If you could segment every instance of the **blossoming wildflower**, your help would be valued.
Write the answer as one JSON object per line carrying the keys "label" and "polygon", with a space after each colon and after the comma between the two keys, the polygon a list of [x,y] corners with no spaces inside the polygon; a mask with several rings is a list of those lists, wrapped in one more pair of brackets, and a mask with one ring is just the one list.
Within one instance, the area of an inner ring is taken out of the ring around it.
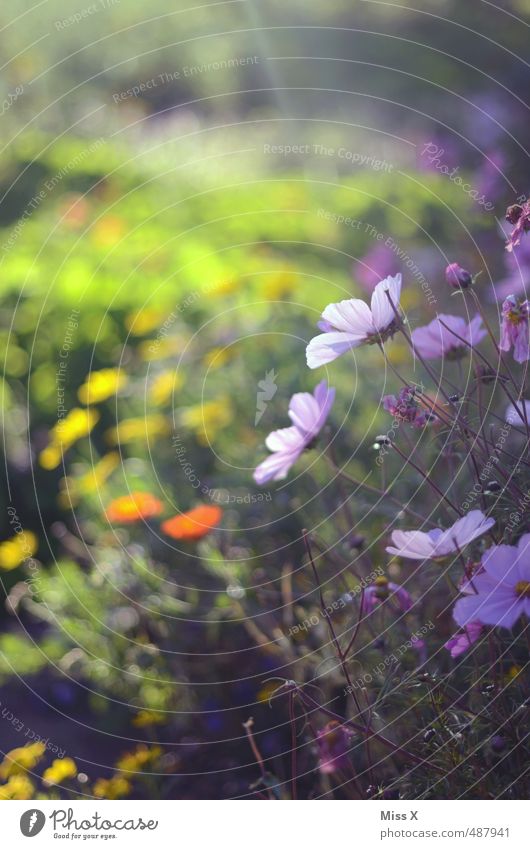
{"label": "blossoming wildflower", "polygon": [[324,332],[310,341],[306,353],[308,366],[313,369],[330,362],[349,350],[364,344],[372,344],[384,341],[395,333],[398,327],[398,323],[395,311],[399,309],[402,279],[400,273],[393,277],[387,277],[376,285],[372,295],[370,308],[364,301],[357,299],[344,300],[338,303],[330,304],[324,309],[319,327]]}
{"label": "blossoming wildflower", "polygon": [[429,413],[420,407],[416,399],[416,392],[414,387],[403,387],[397,395],[388,395],[383,398],[383,407],[388,412],[396,419],[401,422],[407,423],[417,428],[421,428],[428,424],[433,418],[433,414]]}
{"label": "blossoming wildflower", "polygon": [[510,234],[506,245],[506,249],[511,252],[520,242],[522,235],[530,230],[530,202],[527,201],[521,204],[514,204],[508,207],[506,211],[506,219],[514,228]]}
{"label": "blossoming wildflower", "polygon": [[116,427],[108,430],[105,434],[106,441],[112,444],[127,444],[145,440],[154,437],[167,435],[170,431],[170,425],[168,420],[163,414],[153,414],[142,417],[130,418],[121,420]]}
{"label": "blossoming wildflower", "polygon": [[216,437],[217,433],[230,424],[233,418],[232,406],[228,397],[222,397],[180,410],[180,419],[183,426],[193,431],[197,440],[201,444],[206,445]]}
{"label": "blossoming wildflower", "polygon": [[445,530],[438,528],[426,532],[418,531],[393,531],[391,537],[393,545],[386,548],[388,553],[402,557],[417,560],[434,559],[446,556],[462,549],[473,540],[487,532],[496,523],[493,518],[488,518],[479,510],[472,510],[465,516],[456,521],[449,529]]}
{"label": "blossoming wildflower", "polygon": [[265,443],[268,449],[273,453],[257,467],[254,473],[254,479],[260,485],[269,480],[280,480],[284,479],[293,465],[305,449],[309,447],[318,435],[326,421],[335,398],[335,389],[329,388],[325,380],[317,385],[313,393],[297,393],[292,396],[289,406],[289,416],[294,425],[274,431],[267,436]]}
{"label": "blossoming wildflower", "polygon": [[317,732],[317,744],[319,752],[319,770],[324,774],[331,774],[340,769],[346,768],[349,764],[348,753],[351,743],[351,739],[352,735],[350,731],[336,720],[332,720]]}
{"label": "blossoming wildflower", "polygon": [[7,571],[14,569],[34,554],[38,546],[38,541],[36,535],[29,531],[24,530],[20,533],[16,534],[11,538],[0,543],[0,569]]}
{"label": "blossoming wildflower", "polygon": [[120,757],[116,763],[116,768],[121,771],[128,772],[137,772],[154,763],[162,754],[162,749],[158,746],[153,746],[139,745],[133,752],[129,752]]}
{"label": "blossoming wildflower", "polygon": [[107,779],[101,778],[96,781],[93,788],[94,795],[97,797],[112,800],[120,799],[129,795],[132,789],[131,783],[123,776],[117,775]]}
{"label": "blossoming wildflower", "polygon": [[161,530],[167,535],[175,539],[189,540],[192,541],[200,539],[209,533],[220,524],[222,516],[222,509],[213,505],[201,505],[189,511],[175,516],[165,521],[161,525]]}
{"label": "blossoming wildflower", "polygon": [[49,470],[56,468],[61,461],[62,455],[77,441],[90,433],[92,429],[99,420],[100,414],[96,409],[74,408],[50,430],[50,441],[48,445],[39,455],[39,461],[42,467]]}
{"label": "blossoming wildflower", "polygon": [[472,283],[473,279],[471,273],[455,262],[448,265],[445,270],[445,275],[447,283],[456,290],[468,288]]}
{"label": "blossoming wildflower", "polygon": [[524,614],[530,618],[530,534],[524,534],[516,546],[502,544],[490,547],[482,556],[483,571],[474,576],[466,590],[466,595],[457,601],[453,614],[456,622],[463,627],[477,621],[485,625],[511,627]]}
{"label": "blossoming wildflower", "polygon": [[479,638],[484,629],[482,623],[478,621],[473,621],[468,623],[462,631],[454,635],[446,642],[444,646],[450,653],[452,658],[458,657],[467,651]]}
{"label": "blossoming wildflower", "polygon": [[12,776],[5,785],[0,786],[0,800],[26,800],[35,798],[35,787],[27,775],[21,774]]}
{"label": "blossoming wildflower", "polygon": [[425,359],[435,359],[445,357],[451,359],[457,359],[465,355],[468,351],[468,346],[475,346],[486,336],[486,331],[482,326],[482,320],[479,315],[475,316],[468,325],[463,317],[440,314],[427,325],[414,329],[411,335],[412,341],[419,355]]}
{"label": "blossoming wildflower", "polygon": [[170,370],[162,372],[155,377],[149,388],[149,398],[150,402],[157,406],[163,405],[170,399],[172,395],[180,389],[184,383],[184,378],[180,372]]}
{"label": "blossoming wildflower", "polygon": [[150,710],[144,709],[138,712],[132,720],[132,726],[139,728],[144,728],[151,727],[155,725],[162,725],[166,724],[168,720],[168,715]]}
{"label": "blossoming wildflower", "polygon": [[73,778],[77,775],[78,770],[74,760],[71,758],[66,758],[62,759],[55,759],[50,766],[44,772],[42,776],[43,782],[47,785],[57,785],[68,779]]}
{"label": "blossoming wildflower", "polygon": [[529,322],[530,306],[528,300],[518,301],[514,295],[510,295],[504,300],[502,308],[501,336],[499,347],[502,351],[508,351],[513,347],[513,355],[516,362],[520,363],[524,362],[530,358],[529,335]]}
{"label": "blossoming wildflower", "polygon": [[158,516],[162,511],[163,507],[162,502],[149,493],[145,492],[133,492],[128,495],[122,496],[111,502],[106,511],[109,521],[120,523],[132,523]]}
{"label": "blossoming wildflower", "polygon": [[0,765],[0,778],[6,779],[13,775],[17,775],[33,769],[45,754],[46,748],[44,743],[38,742],[26,746],[14,749],[7,753],[4,759]]}
{"label": "blossoming wildflower", "polygon": [[117,368],[108,368],[97,371],[91,372],[87,377],[84,384],[79,387],[78,392],[78,398],[84,405],[96,404],[116,394],[127,382],[127,376],[123,371]]}

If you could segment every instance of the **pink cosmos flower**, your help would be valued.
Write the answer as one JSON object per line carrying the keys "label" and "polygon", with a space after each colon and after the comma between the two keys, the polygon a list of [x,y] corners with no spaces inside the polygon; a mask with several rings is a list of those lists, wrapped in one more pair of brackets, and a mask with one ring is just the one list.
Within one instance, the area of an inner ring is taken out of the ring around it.
{"label": "pink cosmos flower", "polygon": [[396,602],[401,611],[406,612],[412,607],[412,600],[410,595],[402,586],[390,581],[386,577],[382,576],[376,579],[373,585],[368,586],[364,591],[362,607],[362,614],[369,613],[388,599],[391,601]]}
{"label": "pink cosmos flower", "polygon": [[371,308],[361,299],[344,300],[338,303],[330,304],[324,309],[319,327],[324,332],[310,341],[306,353],[308,366],[313,369],[330,362],[349,350],[365,344],[372,344],[386,339],[394,334],[398,328],[394,308],[398,310],[401,291],[401,273],[393,277],[389,276],[376,285],[371,298]]}
{"label": "pink cosmos flower", "polygon": [[[468,325],[462,317],[443,314],[440,314],[427,325],[415,329],[411,335],[414,346],[423,359],[435,359],[443,357],[450,359],[457,359],[466,354],[468,350],[468,345],[475,346],[485,337],[486,331],[482,326],[482,318],[477,314]],[[466,344],[460,340],[465,340]]]}
{"label": "pink cosmos flower", "polygon": [[520,363],[524,362],[530,358],[529,331],[529,319],[530,305],[527,300],[518,302],[514,295],[510,295],[504,300],[502,308],[501,339],[498,347],[503,351],[509,351],[513,344],[513,355],[516,362]]}
{"label": "pink cosmos flower", "polygon": [[434,419],[434,414],[429,413],[421,408],[415,398],[416,390],[412,387],[403,387],[397,396],[393,395],[384,396],[383,401],[383,408],[399,421],[407,423],[416,428],[422,428]]}
{"label": "pink cosmos flower", "polygon": [[257,467],[254,473],[254,479],[259,485],[269,480],[281,480],[286,477],[290,469],[302,453],[316,438],[326,421],[334,401],[335,395],[335,389],[329,387],[324,379],[316,387],[313,393],[297,393],[292,396],[289,406],[289,416],[294,425],[290,427],[277,430],[268,435],[265,441],[267,448],[273,453]]}
{"label": "pink cosmos flower", "polygon": [[443,645],[450,653],[452,658],[458,657],[467,651],[479,638],[483,630],[483,626],[481,622],[477,621],[472,621],[466,625],[462,631],[454,635]]}
{"label": "pink cosmos flower", "polygon": [[485,625],[511,627],[524,614],[530,618],[530,534],[524,534],[516,546],[502,544],[493,546],[484,553],[482,559],[483,571],[473,577],[466,589],[466,596],[457,601],[453,613],[456,622],[463,627],[473,622],[480,622]]}
{"label": "pink cosmos flower", "polygon": [[391,554],[415,560],[434,559],[447,556],[462,549],[469,543],[489,530],[496,523],[493,518],[488,518],[479,510],[472,510],[465,516],[459,519],[447,530],[436,528],[427,532],[415,531],[394,531],[391,536],[393,546],[387,547],[386,551]]}

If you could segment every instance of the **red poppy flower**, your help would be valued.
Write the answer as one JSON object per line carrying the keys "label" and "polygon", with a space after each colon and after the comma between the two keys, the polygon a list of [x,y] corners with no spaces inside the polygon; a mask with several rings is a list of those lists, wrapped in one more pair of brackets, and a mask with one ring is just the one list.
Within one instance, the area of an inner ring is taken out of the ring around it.
{"label": "red poppy flower", "polygon": [[107,509],[107,516],[110,522],[127,523],[132,523],[144,519],[148,519],[159,515],[162,511],[163,507],[162,503],[151,494],[143,492],[134,492],[128,495],[120,497],[111,502]]}
{"label": "red poppy flower", "polygon": [[200,539],[207,534],[220,523],[222,516],[222,511],[218,506],[201,505],[185,513],[176,516],[163,522],[161,526],[162,531],[169,536],[175,539],[190,540],[196,540]]}

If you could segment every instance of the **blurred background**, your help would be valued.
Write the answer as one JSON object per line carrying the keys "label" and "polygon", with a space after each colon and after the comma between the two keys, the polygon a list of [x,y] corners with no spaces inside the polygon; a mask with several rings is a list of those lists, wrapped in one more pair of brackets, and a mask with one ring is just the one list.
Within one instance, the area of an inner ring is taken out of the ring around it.
{"label": "blurred background", "polygon": [[[0,753],[36,743],[18,799],[39,794],[221,799],[249,795],[260,774],[241,724],[253,716],[257,745],[280,784],[286,779],[290,732],[286,704],[268,701],[280,679],[315,680],[324,658],[318,654],[319,628],[302,640],[286,636],[287,628],[310,611],[311,582],[301,567],[301,528],[317,528],[325,545],[348,532],[380,535],[386,523],[359,497],[351,516],[326,520],[338,510],[325,463],[310,453],[287,483],[259,489],[251,479],[269,431],[284,425],[292,392],[311,390],[321,377],[305,369],[304,349],[325,304],[369,293],[379,278],[402,271],[406,282],[403,304],[413,327],[454,306],[442,276],[448,262],[457,261],[480,276],[478,286],[495,322],[498,297],[524,288],[529,252],[514,260],[502,250],[505,206],[527,192],[529,0],[425,0],[415,8],[390,0],[172,2],[134,0],[21,0],[0,10],[1,53],[0,266],[4,486],[0,498]],[[341,432],[341,450],[359,477],[373,462],[373,437],[386,427],[380,397],[398,388],[391,374],[383,376],[378,351],[369,349],[354,368],[346,361],[332,370],[337,396],[332,425]],[[160,522],[202,503],[223,510],[211,533],[192,540],[164,533]],[[330,600],[349,589],[346,542],[325,573]],[[160,503],[134,523],[115,500],[136,492],[151,494]],[[258,421],[257,394],[264,379],[275,387]],[[390,353],[396,366],[407,362],[408,351],[398,340]],[[309,788],[316,757],[308,746],[303,767]]]}

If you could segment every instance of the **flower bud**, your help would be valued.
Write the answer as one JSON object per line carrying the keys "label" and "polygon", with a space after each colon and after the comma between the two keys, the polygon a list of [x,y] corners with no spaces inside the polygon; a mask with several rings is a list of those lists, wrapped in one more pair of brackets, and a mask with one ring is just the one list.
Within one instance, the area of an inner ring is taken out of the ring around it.
{"label": "flower bud", "polygon": [[473,279],[471,273],[467,270],[463,268],[457,263],[451,263],[446,267],[445,274],[447,283],[454,289],[467,289],[472,283]]}

